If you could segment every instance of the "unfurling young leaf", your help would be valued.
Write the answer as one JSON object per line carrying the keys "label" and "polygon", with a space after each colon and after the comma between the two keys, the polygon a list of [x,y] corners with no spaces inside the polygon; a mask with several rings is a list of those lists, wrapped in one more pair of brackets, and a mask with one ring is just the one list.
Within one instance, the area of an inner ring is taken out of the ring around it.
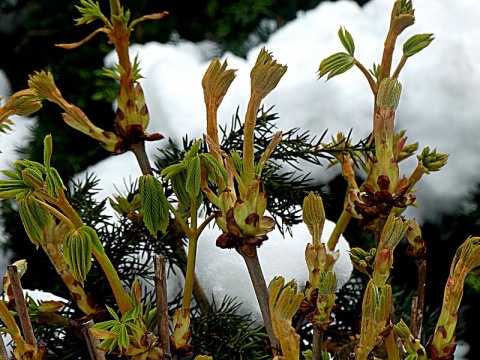
{"label": "unfurling young leaf", "polygon": [[55,199],[58,199],[60,195],[66,188],[57,170],[56,169],[52,167],[48,169],[47,175],[45,180],[47,187],[47,191],[49,195]]}
{"label": "unfurling young leaf", "polygon": [[354,56],[355,46],[353,38],[349,32],[344,28],[340,28],[338,32],[338,35],[342,44],[347,51],[349,55]]}
{"label": "unfurling young leaf", "polygon": [[403,56],[408,57],[414,55],[422,50],[428,46],[434,39],[433,34],[427,34],[418,34],[411,37],[404,43],[403,48]]}
{"label": "unfurling young leaf", "polygon": [[44,139],[44,165],[48,171],[49,167],[50,169],[50,164],[53,148],[52,136],[49,133]]}
{"label": "unfurling young leaf", "polygon": [[260,51],[255,64],[250,73],[251,83],[251,90],[257,92],[261,98],[265,98],[277,85],[287,70],[287,66],[279,64],[264,47]]}
{"label": "unfurling young leaf", "polygon": [[94,229],[89,226],[83,226],[78,229],[78,232],[82,234],[84,236],[89,237],[92,243],[92,247],[96,249],[96,250],[101,253],[105,251],[104,250],[103,246],[100,241],[97,233]]}
{"label": "unfurling young leaf", "polygon": [[72,230],[67,233],[64,238],[62,247],[65,261],[68,264],[73,277],[78,281],[83,284],[91,267],[92,247],[92,240],[88,233],[85,233],[81,228],[77,230]]}
{"label": "unfurling young leaf", "polygon": [[37,168],[32,167],[28,167],[28,168],[23,169],[21,173],[22,179],[24,183],[25,184],[33,189],[38,189],[42,188],[44,184],[43,175]]}
{"label": "unfurling young leaf", "polygon": [[197,155],[199,150],[202,143],[202,140],[197,140],[197,141],[193,143],[190,149],[186,152],[184,157],[184,161],[187,161]]}
{"label": "unfurling young leaf", "polygon": [[319,78],[323,77],[324,75],[328,74],[327,79],[328,80],[333,77],[340,74],[344,73],[349,70],[354,66],[355,62],[355,58],[347,53],[339,52],[341,53],[336,53],[328,57],[321,62],[319,69]]}
{"label": "unfurling young leaf", "polygon": [[165,231],[169,222],[168,202],[163,191],[162,183],[152,175],[145,175],[140,177],[139,188],[143,210],[143,218],[145,225],[152,235],[155,236],[158,231]]}
{"label": "unfurling young leaf", "polygon": [[101,11],[100,7],[98,3],[91,0],[81,0],[82,6],[75,6],[80,13],[82,14],[80,18],[75,19],[77,25],[88,24],[96,20],[100,20],[106,22],[107,20]]}
{"label": "unfurling young leaf", "polygon": [[199,155],[202,165],[203,165],[207,168],[209,175],[217,176],[221,178],[226,182],[228,179],[228,174],[224,166],[221,165],[212,155],[208,153],[204,153]]}
{"label": "unfurling young leaf", "polygon": [[23,224],[27,234],[30,240],[38,247],[40,242],[43,240],[43,231],[52,223],[52,218],[49,212],[40,206],[38,200],[32,197],[26,197],[18,200],[19,213]]}
{"label": "unfurling young leaf", "polygon": [[449,155],[447,154],[437,153],[435,148],[431,151],[429,147],[425,147],[420,155],[417,156],[418,161],[419,165],[424,173],[429,174],[429,173],[441,170],[447,162]]}
{"label": "unfurling young leaf", "polygon": [[379,64],[377,64],[373,63],[372,67],[373,68],[368,70],[371,75],[376,79],[378,80],[378,77],[380,73],[381,68]]}
{"label": "unfurling young leaf", "polygon": [[171,178],[171,183],[172,189],[174,192],[177,198],[182,204],[188,208],[189,208],[190,204],[190,199],[189,195],[186,190],[186,171],[182,171],[175,176]]}
{"label": "unfurling young leaf", "polygon": [[197,155],[188,161],[187,168],[186,190],[192,200],[196,199],[200,191],[201,172],[201,168],[200,159]]}

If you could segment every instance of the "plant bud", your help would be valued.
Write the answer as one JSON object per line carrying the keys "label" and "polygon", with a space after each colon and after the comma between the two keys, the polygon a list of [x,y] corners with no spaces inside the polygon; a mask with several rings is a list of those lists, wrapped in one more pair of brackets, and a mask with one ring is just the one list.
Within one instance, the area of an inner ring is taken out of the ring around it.
{"label": "plant bud", "polygon": [[398,106],[401,93],[402,89],[402,85],[398,81],[397,79],[393,78],[384,78],[380,84],[377,96],[377,106],[383,110],[390,109],[396,110]]}
{"label": "plant bud", "polygon": [[313,239],[314,245],[318,245],[320,242],[326,217],[321,196],[311,191],[310,194],[304,198],[302,209],[303,213],[303,221],[307,226],[310,233]]}
{"label": "plant bud", "polygon": [[7,107],[14,111],[16,115],[23,116],[27,116],[32,114],[38,111],[42,107],[42,103],[37,94],[34,90],[30,89],[26,89],[15,93],[10,98],[5,105]]}
{"label": "plant bud", "polygon": [[421,154],[417,156],[418,161],[421,168],[424,173],[428,174],[433,171],[439,171],[447,162],[449,155],[447,154],[437,154],[436,148],[431,151],[429,147],[425,147]]}
{"label": "plant bud", "polygon": [[44,186],[44,182],[43,175],[39,170],[35,168],[30,167],[22,170],[22,179],[26,184],[34,189],[39,189],[43,187]]}
{"label": "plant bud", "polygon": [[266,97],[277,85],[287,70],[287,66],[282,65],[277,63],[266,49],[262,48],[258,56],[255,64],[251,72],[251,88],[252,92],[257,92],[261,98]]}

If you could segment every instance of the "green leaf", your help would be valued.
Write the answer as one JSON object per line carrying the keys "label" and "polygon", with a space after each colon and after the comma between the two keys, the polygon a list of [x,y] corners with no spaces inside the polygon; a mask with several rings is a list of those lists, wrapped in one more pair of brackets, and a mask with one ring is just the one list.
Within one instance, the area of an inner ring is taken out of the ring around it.
{"label": "green leaf", "polygon": [[302,354],[305,358],[305,360],[312,360],[313,355],[312,350],[309,349],[304,351],[303,350]]}
{"label": "green leaf", "polygon": [[30,167],[23,169],[21,173],[22,179],[25,184],[33,189],[38,189],[43,188],[44,182],[43,177],[43,173],[42,175],[41,171],[34,167]]}
{"label": "green leaf", "polygon": [[145,225],[151,234],[151,235],[156,236],[157,232],[160,231],[165,232],[169,222],[168,200],[166,199],[161,182],[151,175],[145,175],[140,177],[139,186],[140,193],[143,210],[143,218]]}
{"label": "green leaf", "polygon": [[265,48],[262,48],[259,53],[255,64],[250,73],[250,77],[251,89],[257,93],[260,98],[265,98],[277,85],[287,70],[287,66],[279,64]]}
{"label": "green leaf", "polygon": [[229,153],[231,157],[236,170],[241,177],[243,172],[243,168],[242,161],[240,155],[237,150],[233,150]]}
{"label": "green leaf", "polygon": [[78,281],[83,284],[91,267],[92,245],[90,237],[77,230],[70,230],[65,236],[63,242],[63,250],[64,258],[69,267],[73,277]]}
{"label": "green leaf", "polygon": [[52,138],[52,137],[49,133],[44,139],[44,165],[48,171],[49,167],[50,169],[50,164],[52,153],[53,145]]}
{"label": "green leaf", "polygon": [[333,77],[340,74],[344,73],[353,67],[355,63],[355,58],[347,53],[337,53],[328,57],[321,62],[319,69],[319,78],[323,77],[324,75],[328,74],[327,79],[328,80]]}
{"label": "green leaf", "polygon": [[373,63],[372,69],[368,70],[371,75],[376,79],[378,79],[379,74],[381,69],[381,66],[378,64]]}
{"label": "green leaf", "polygon": [[132,330],[140,334],[142,334],[142,330],[139,326],[132,322],[128,322],[124,324],[126,325],[126,326]]}
{"label": "green leaf", "polygon": [[120,319],[116,313],[112,308],[107,305],[106,306],[107,310],[114,319],[116,320],[117,324],[120,322]]}
{"label": "green leaf", "polygon": [[118,345],[121,348],[128,348],[130,344],[130,343],[126,326],[123,324],[122,324],[119,330]]}
{"label": "green leaf", "polygon": [[140,65],[140,61],[138,58],[138,52],[134,59],[134,62],[132,68],[132,76],[134,81],[138,81],[140,79],[144,78],[140,73],[141,70]]}
{"label": "green leaf", "polygon": [[193,143],[189,151],[186,152],[184,157],[184,161],[188,161],[189,160],[197,155],[199,150],[202,143],[202,140],[197,140],[197,141]]}
{"label": "green leaf", "polygon": [[419,52],[428,46],[434,39],[434,34],[418,34],[411,37],[404,43],[403,48],[403,54],[405,57],[409,57]]}
{"label": "green leaf", "polygon": [[187,165],[187,173],[186,186],[186,190],[189,195],[191,199],[196,199],[200,191],[201,173],[201,168],[200,157],[196,156],[191,158]]}
{"label": "green leaf", "polygon": [[4,170],[0,172],[2,173],[9,178],[13,180],[21,180],[21,177],[19,173],[15,171],[8,170]]}
{"label": "green leaf", "polygon": [[82,236],[84,236],[89,237],[89,238],[92,243],[92,248],[93,248],[100,253],[104,253],[104,249],[103,246],[100,241],[97,233],[92,227],[88,226],[83,226],[78,229],[78,232],[82,234]]}
{"label": "green leaf", "polygon": [[171,179],[172,190],[173,190],[177,198],[186,208],[190,208],[190,199],[189,195],[186,190],[186,171],[179,172],[176,176]]}
{"label": "green leaf", "polygon": [[116,320],[108,320],[106,321],[94,324],[93,328],[98,329],[107,330],[114,326],[114,325],[118,324],[118,321]]}
{"label": "green leaf", "polygon": [[19,194],[26,193],[25,196],[29,193],[34,190],[27,188],[26,189],[24,182],[21,180],[0,180],[0,198],[4,199],[17,197]]}
{"label": "green leaf", "polygon": [[165,179],[163,180],[168,180],[170,179],[180,172],[185,170],[187,169],[186,165],[182,162],[183,163],[179,163],[171,165],[161,171],[160,176],[161,176]]}
{"label": "green leaf", "polygon": [[19,173],[26,168],[30,168],[31,167],[35,168],[39,170],[43,173],[46,173],[46,169],[45,166],[37,162],[29,160],[19,160],[14,163],[15,170],[16,169]]}
{"label": "green leaf", "polygon": [[32,219],[38,224],[41,229],[45,229],[51,225],[53,221],[52,217],[48,210],[47,210],[40,205],[39,200],[36,199],[32,197],[28,198],[29,204],[33,218]]}
{"label": "green leaf", "polygon": [[206,167],[209,174],[210,175],[212,175],[217,176],[221,178],[226,182],[228,181],[228,174],[226,170],[223,165],[220,164],[215,157],[208,153],[204,153],[199,155],[202,164]]}
{"label": "green leaf", "polygon": [[354,56],[355,46],[353,38],[349,32],[344,28],[340,28],[338,32],[338,35],[342,44],[347,51],[349,55]]}
{"label": "green leaf", "polygon": [[38,223],[35,218],[35,216],[32,212],[30,205],[31,200],[29,196],[25,198],[18,201],[18,206],[19,214],[28,237],[35,245],[38,249],[39,244],[43,239],[43,230]]}
{"label": "green leaf", "polygon": [[136,306],[126,312],[122,317],[122,322],[125,323],[130,321],[134,321],[138,319],[140,315],[140,306]]}
{"label": "green leaf", "polygon": [[20,189],[14,188],[16,189],[2,190],[0,192],[0,197],[1,199],[18,198],[23,198],[27,197],[30,193],[31,192],[27,189]]}
{"label": "green leaf", "polygon": [[75,6],[80,13],[82,14],[80,18],[75,19],[77,25],[88,24],[96,20],[100,20],[105,21],[106,19],[102,13],[100,9],[98,2],[94,2],[91,0],[81,0],[82,6]]}
{"label": "green leaf", "polygon": [[57,170],[53,167],[49,168],[47,172],[47,176],[45,181],[47,186],[47,193],[55,199],[58,199],[61,194],[66,188]]}

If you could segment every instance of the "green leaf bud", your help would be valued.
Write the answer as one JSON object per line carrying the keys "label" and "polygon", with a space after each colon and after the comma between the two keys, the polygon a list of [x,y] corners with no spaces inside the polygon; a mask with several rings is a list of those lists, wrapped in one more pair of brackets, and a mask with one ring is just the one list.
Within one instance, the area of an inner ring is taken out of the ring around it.
{"label": "green leaf bud", "polygon": [[81,18],[75,19],[77,25],[88,24],[96,20],[102,20],[103,22],[107,21],[106,17],[102,13],[98,2],[94,2],[91,0],[80,0],[82,6],[75,6],[81,14]]}
{"label": "green leaf bud", "polygon": [[340,28],[338,32],[338,35],[342,44],[347,51],[349,55],[354,56],[355,47],[353,38],[349,32],[344,28]]}
{"label": "green leaf bud", "polygon": [[424,173],[428,174],[431,172],[440,171],[447,162],[449,155],[447,154],[441,154],[436,152],[436,148],[431,151],[429,147],[425,147],[420,155],[417,156],[418,161],[421,168]]}
{"label": "green leaf bud", "polygon": [[403,48],[403,56],[408,57],[412,56],[419,52],[428,46],[434,39],[433,34],[427,34],[418,34],[411,37],[404,43]]}
{"label": "green leaf bud", "polygon": [[302,209],[303,215],[303,221],[307,226],[311,235],[312,235],[314,245],[318,245],[320,241],[326,217],[321,196],[318,194],[310,191],[310,194],[304,198]]}
{"label": "green leaf bud", "polygon": [[[210,64],[202,80],[202,85],[204,92],[204,97],[207,108],[212,105],[216,108],[218,108],[222,101],[231,84],[236,77],[235,72],[237,70],[227,69],[228,64],[226,60],[221,64],[218,59],[214,59]],[[213,101],[213,104],[209,103]]]}
{"label": "green leaf bud", "polygon": [[350,249],[350,259],[354,267],[361,272],[370,276],[371,276],[373,269],[373,264],[375,257],[376,252],[376,248],[371,248],[368,252],[360,248],[356,247]]}
{"label": "green leaf bud", "polygon": [[330,271],[323,272],[321,276],[320,275],[320,280],[318,288],[320,296],[321,295],[329,295],[335,293],[336,289],[337,289],[338,281],[336,276],[335,273],[329,270]]}
{"label": "green leaf bud", "polygon": [[53,221],[50,213],[39,204],[39,200],[32,197],[26,197],[19,200],[18,203],[19,213],[26,232],[30,240],[38,247],[44,237],[43,232]]}
{"label": "green leaf bud", "polygon": [[46,181],[47,187],[47,191],[49,195],[56,199],[58,199],[60,195],[66,188],[57,170],[56,169],[51,167],[48,171],[47,174]]}
{"label": "green leaf bud", "polygon": [[415,20],[413,5],[411,0],[397,0],[394,5],[391,17],[390,30],[397,35],[402,34],[403,30],[410,26],[414,24]]}
{"label": "green leaf bud", "polygon": [[384,78],[380,84],[377,96],[377,106],[383,109],[391,109],[396,110],[398,106],[402,88],[401,82],[400,84],[397,79],[393,78]]}
{"label": "green leaf bud", "polygon": [[251,76],[251,91],[259,94],[260,98],[265,98],[277,85],[287,70],[287,66],[279,64],[273,58],[270,52],[263,48],[260,51],[255,64],[251,71],[250,78]]}
{"label": "green leaf bud", "polygon": [[64,238],[62,247],[65,261],[68,264],[73,277],[78,281],[83,284],[91,267],[92,245],[91,237],[86,232],[78,230],[72,230],[67,233]]}
{"label": "green leaf bud", "polygon": [[53,143],[51,134],[48,135],[44,137],[44,165],[48,170],[50,167],[50,162],[53,150]]}
{"label": "green leaf bud", "polygon": [[332,55],[323,60],[320,64],[318,72],[319,72],[319,78],[323,77],[324,75],[328,74],[327,79],[328,80],[333,77],[340,74],[344,73],[352,68],[355,64],[355,58],[347,53],[340,52]]}
{"label": "green leaf bud", "polygon": [[42,107],[42,103],[36,91],[31,89],[26,89],[15,93],[12,95],[5,105],[5,108],[7,108],[14,112],[16,115],[23,116],[27,116],[32,114],[38,111]]}
{"label": "green leaf bud", "polygon": [[21,175],[22,173],[22,178],[25,184],[33,188],[34,189],[40,189],[44,186],[44,182],[43,175],[38,169],[31,167],[22,170]]}
{"label": "green leaf bud", "polygon": [[35,75],[30,75],[28,82],[29,87],[35,91],[41,99],[47,99],[55,102],[59,99],[61,99],[61,95],[54,81],[53,75],[49,72],[47,72],[43,71],[33,73]]}

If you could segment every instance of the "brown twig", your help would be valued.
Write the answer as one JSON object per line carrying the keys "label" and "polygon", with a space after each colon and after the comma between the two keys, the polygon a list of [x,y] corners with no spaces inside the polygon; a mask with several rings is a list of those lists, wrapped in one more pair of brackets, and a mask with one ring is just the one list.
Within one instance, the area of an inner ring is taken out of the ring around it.
{"label": "brown twig", "polygon": [[0,334],[0,355],[1,355],[3,359],[9,359],[8,353],[2,336]]}
{"label": "brown twig", "polygon": [[423,323],[424,311],[425,294],[426,278],[426,261],[424,258],[416,261],[416,263],[418,270],[418,293],[416,297],[412,300],[411,321],[410,328],[412,334],[416,339],[420,338],[421,331]]}
{"label": "brown twig", "polygon": [[84,323],[81,331],[84,337],[87,344],[90,355],[92,360],[105,360],[105,356],[103,352],[99,349],[99,345],[100,341],[91,334],[90,330],[93,326],[93,320],[91,320],[85,323]]}
{"label": "brown twig", "polygon": [[314,329],[313,331],[312,350],[312,360],[322,360],[322,352],[323,336],[323,332],[318,332],[318,331]]}
{"label": "brown twig", "polygon": [[259,305],[264,322],[264,324],[274,353],[281,348],[275,334],[274,335],[269,305],[269,297],[267,285],[262,271],[257,253],[253,256],[249,256],[245,254],[240,250],[237,250],[244,259],[252,282]]}
{"label": "brown twig", "polygon": [[155,278],[156,300],[157,312],[158,332],[163,349],[165,353],[165,360],[171,359],[170,340],[169,323],[166,280],[165,263],[165,258],[162,256],[155,256]]}
{"label": "brown twig", "polygon": [[15,301],[15,305],[16,309],[20,322],[24,337],[26,342],[32,345],[37,346],[37,341],[34,334],[33,329],[28,312],[27,308],[27,304],[24,296],[23,291],[18,273],[17,266],[13,265],[9,265],[7,268],[12,290],[14,295]]}
{"label": "brown twig", "polygon": [[146,154],[145,143],[143,142],[139,142],[141,143],[131,145],[130,149],[134,154],[141,169],[143,175],[153,174],[153,173],[147,153]]}

